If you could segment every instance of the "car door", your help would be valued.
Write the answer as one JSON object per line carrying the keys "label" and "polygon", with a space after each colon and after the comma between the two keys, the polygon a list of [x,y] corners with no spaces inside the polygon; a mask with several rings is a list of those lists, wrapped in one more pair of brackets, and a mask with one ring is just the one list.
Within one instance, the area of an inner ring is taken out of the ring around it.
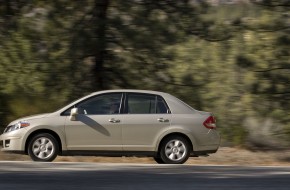
{"label": "car door", "polygon": [[104,94],[89,98],[75,105],[78,109],[79,112],[76,116],[75,121],[70,120],[68,115],[65,124],[66,141],[68,150],[122,150],[122,145],[120,119],[120,112],[121,102],[123,94],[121,93],[110,93],[108,94]]}
{"label": "car door", "polygon": [[127,93],[125,101],[125,107],[124,112],[125,112],[122,116],[122,133],[123,151],[153,151],[155,148],[155,143],[159,137],[160,134],[167,130],[170,125],[171,115],[169,110],[164,100],[160,97],[156,95],[147,94],[139,93]]}

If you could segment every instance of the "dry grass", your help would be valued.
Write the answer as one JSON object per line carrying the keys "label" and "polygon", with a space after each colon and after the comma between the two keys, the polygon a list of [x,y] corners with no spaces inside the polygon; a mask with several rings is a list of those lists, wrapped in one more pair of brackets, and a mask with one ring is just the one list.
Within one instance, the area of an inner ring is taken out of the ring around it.
{"label": "dry grass", "polygon": [[[257,151],[255,152],[239,148],[221,147],[218,152],[207,157],[190,158],[186,164],[214,165],[249,165],[272,166],[283,166],[290,165],[290,151]],[[89,162],[112,163],[144,163],[153,164],[156,162],[151,158],[147,158],[125,157],[99,157],[87,156],[89,157],[81,156],[70,156],[66,157],[62,156],[58,156],[55,162]],[[13,161],[30,161],[29,157],[24,155],[6,154],[0,151],[0,160]]]}

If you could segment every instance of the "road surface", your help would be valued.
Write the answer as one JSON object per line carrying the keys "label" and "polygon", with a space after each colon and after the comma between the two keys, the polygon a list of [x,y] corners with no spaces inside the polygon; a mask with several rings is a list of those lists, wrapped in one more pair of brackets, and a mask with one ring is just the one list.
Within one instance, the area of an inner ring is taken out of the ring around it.
{"label": "road surface", "polygon": [[251,190],[267,190],[271,189],[276,190],[290,190],[290,167],[256,167],[234,166],[209,166],[187,165],[128,164],[119,164],[85,163],[81,162],[75,163],[70,163],[56,162],[50,163],[28,162],[0,162],[0,190],[12,190],[16,189],[23,190],[27,189],[32,190],[54,190],[58,189],[65,190],[72,190],[76,189],[81,190],[89,189],[100,190],[122,189],[129,190],[160,190],[164,189],[169,190],[191,190],[195,189],[200,190],[238,190],[242,189]]}

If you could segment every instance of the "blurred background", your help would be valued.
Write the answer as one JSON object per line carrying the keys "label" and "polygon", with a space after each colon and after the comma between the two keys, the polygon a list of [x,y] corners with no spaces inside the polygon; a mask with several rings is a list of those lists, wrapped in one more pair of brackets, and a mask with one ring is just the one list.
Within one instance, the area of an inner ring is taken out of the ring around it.
{"label": "blurred background", "polygon": [[290,20],[290,0],[137,0],[83,0],[79,1],[59,0],[44,1],[40,0],[0,0],[0,131],[13,120],[22,116],[46,112],[52,112],[79,97],[99,90],[124,88],[157,90],[170,93],[185,101],[196,109],[213,112],[217,118],[219,130],[222,134],[222,142],[224,146],[237,146],[255,149],[272,149],[289,147],[290,143]]}

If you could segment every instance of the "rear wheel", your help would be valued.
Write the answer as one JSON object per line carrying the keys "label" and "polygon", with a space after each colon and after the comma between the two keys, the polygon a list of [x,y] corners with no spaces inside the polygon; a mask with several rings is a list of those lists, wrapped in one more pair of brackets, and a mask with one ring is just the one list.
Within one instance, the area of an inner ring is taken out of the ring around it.
{"label": "rear wheel", "polygon": [[58,144],[55,138],[51,135],[47,133],[42,133],[34,136],[30,141],[28,147],[28,153],[32,160],[36,161],[49,162],[53,161],[56,157],[59,151]]}
{"label": "rear wheel", "polygon": [[185,163],[188,159],[190,154],[190,145],[188,141],[184,137],[180,136],[169,136],[162,142],[160,150],[160,156],[163,162],[167,164],[181,164]]}
{"label": "rear wheel", "polygon": [[159,157],[154,157],[154,160],[159,164],[164,164],[164,161]]}

